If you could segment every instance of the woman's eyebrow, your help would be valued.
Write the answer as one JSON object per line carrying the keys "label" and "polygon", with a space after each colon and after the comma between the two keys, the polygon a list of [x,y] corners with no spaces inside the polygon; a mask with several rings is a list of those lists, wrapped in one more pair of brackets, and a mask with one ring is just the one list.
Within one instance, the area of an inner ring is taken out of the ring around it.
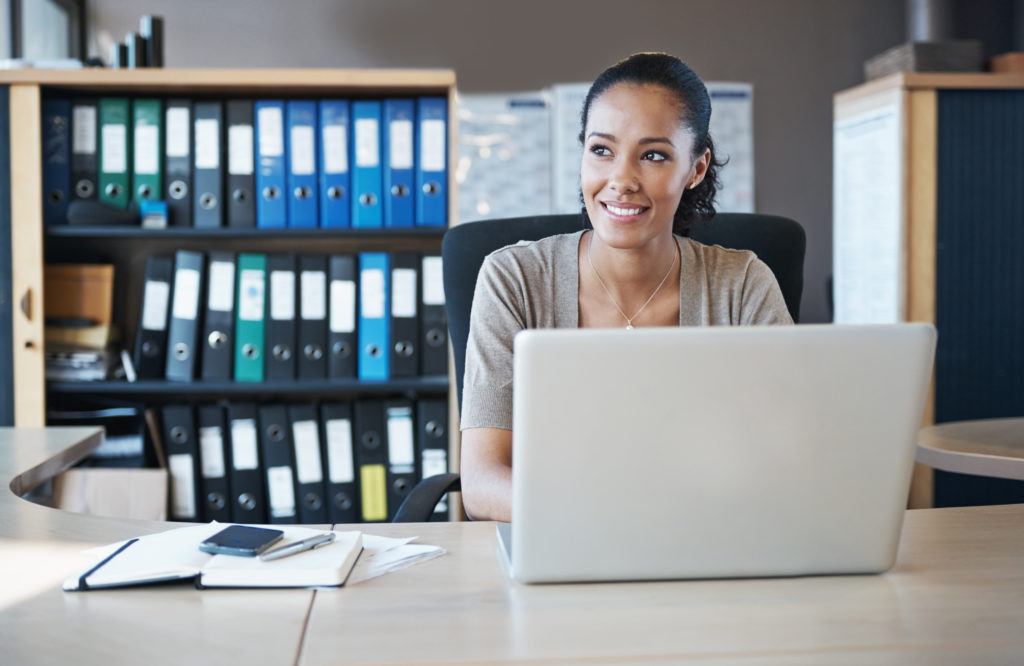
{"label": "woman's eyebrow", "polygon": [[[673,141],[666,137],[647,137],[638,141],[639,145],[645,145],[655,143],[664,143],[674,147]],[[589,134],[588,138],[596,137],[611,141],[616,141],[616,137],[614,135],[595,131]]]}

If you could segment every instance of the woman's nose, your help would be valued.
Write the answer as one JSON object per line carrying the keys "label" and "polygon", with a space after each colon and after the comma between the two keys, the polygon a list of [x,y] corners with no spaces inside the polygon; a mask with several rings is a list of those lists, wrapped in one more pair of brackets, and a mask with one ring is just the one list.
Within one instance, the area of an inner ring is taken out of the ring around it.
{"label": "woman's nose", "polygon": [[615,168],[610,179],[609,184],[612,189],[617,192],[635,192],[639,190],[640,184],[635,172],[629,164],[619,163]]}

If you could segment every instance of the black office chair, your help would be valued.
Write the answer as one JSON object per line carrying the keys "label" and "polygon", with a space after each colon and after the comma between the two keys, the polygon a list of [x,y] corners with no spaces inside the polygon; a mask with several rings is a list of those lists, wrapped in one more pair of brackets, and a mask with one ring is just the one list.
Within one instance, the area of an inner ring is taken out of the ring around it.
{"label": "black office chair", "polygon": [[[538,240],[552,235],[577,231],[583,228],[582,216],[577,214],[514,218],[476,222],[455,226],[446,232],[442,245],[445,296],[451,342],[454,356],[458,403],[461,412],[464,368],[472,302],[478,273],[486,256],[495,250],[522,240]],[[752,251],[771,268],[778,282],[788,309],[794,321],[798,321],[803,285],[803,267],[806,244],[805,232],[800,224],[788,218],[768,215],[733,213],[721,213],[694,228],[692,238],[706,244]],[[458,473],[448,473],[424,479],[410,493],[396,513],[394,522],[426,522],[443,494],[461,489]]]}

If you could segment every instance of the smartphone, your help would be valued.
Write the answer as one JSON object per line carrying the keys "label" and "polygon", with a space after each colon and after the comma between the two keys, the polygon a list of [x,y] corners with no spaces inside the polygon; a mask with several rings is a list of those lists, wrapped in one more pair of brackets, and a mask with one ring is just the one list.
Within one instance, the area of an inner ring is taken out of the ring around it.
{"label": "smartphone", "polygon": [[255,557],[263,552],[272,545],[283,538],[283,531],[274,529],[261,528],[241,525],[232,525],[208,538],[200,544],[199,549],[204,552],[246,557]]}

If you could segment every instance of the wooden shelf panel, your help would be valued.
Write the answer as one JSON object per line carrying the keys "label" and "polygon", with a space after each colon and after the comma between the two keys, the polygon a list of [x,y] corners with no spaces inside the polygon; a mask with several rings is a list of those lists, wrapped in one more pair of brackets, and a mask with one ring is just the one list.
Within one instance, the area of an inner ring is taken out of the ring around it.
{"label": "wooden shelf panel", "polygon": [[47,390],[50,395],[82,396],[135,399],[147,402],[179,402],[183,400],[209,400],[232,399],[242,400],[281,399],[289,400],[310,397],[325,399],[350,399],[356,395],[375,396],[402,394],[444,394],[450,389],[447,376],[429,376],[385,381],[333,380],[280,382],[246,382],[216,381],[170,382],[162,380],[81,382],[47,382]]}

